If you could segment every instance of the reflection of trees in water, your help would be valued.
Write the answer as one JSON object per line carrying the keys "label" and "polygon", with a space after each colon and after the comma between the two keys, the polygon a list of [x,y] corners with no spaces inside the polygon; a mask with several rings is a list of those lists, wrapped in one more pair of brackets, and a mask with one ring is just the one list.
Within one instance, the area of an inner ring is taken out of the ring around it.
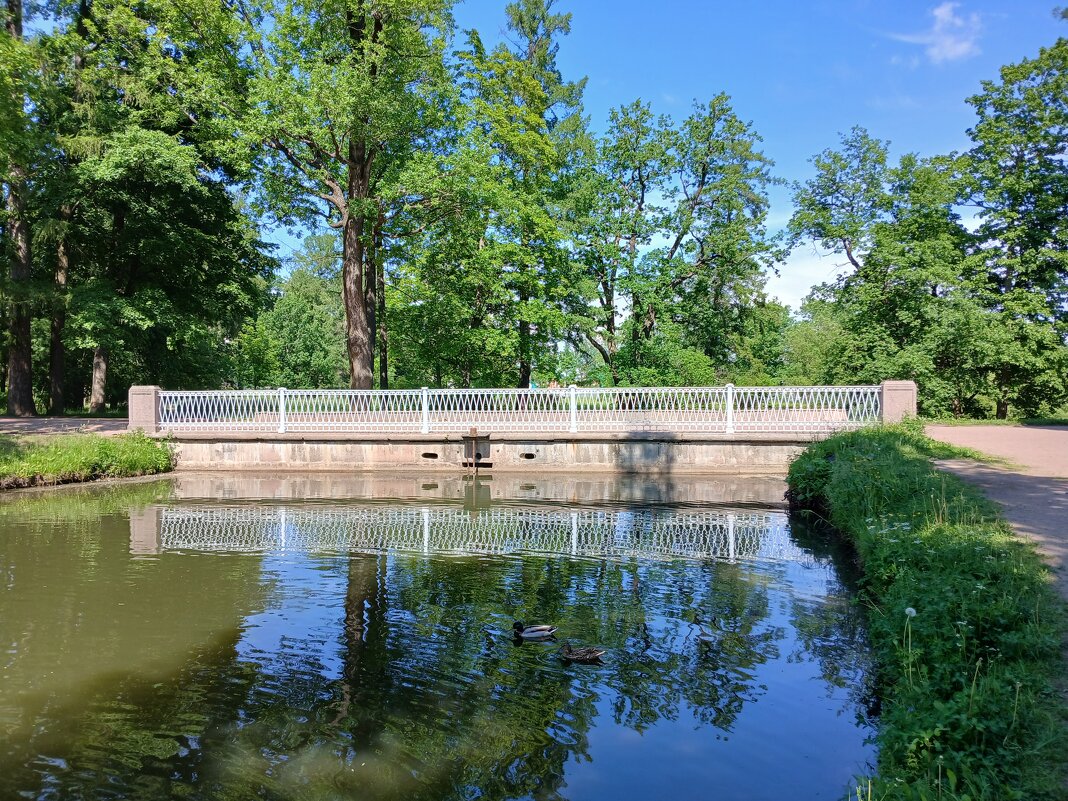
{"label": "reflection of trees in water", "polygon": [[[767,625],[767,594],[764,584],[736,565],[682,563],[645,565],[560,559],[526,558],[519,560],[418,561],[395,577],[400,606],[411,611],[412,629],[422,639],[422,660],[411,666],[393,665],[405,674],[420,673],[441,682],[458,676],[457,705],[444,725],[458,737],[457,749],[489,799],[534,793],[534,789],[515,782],[541,780],[540,796],[547,794],[546,779],[562,776],[564,763],[572,756],[587,757],[587,734],[593,723],[598,699],[609,698],[616,722],[641,731],[662,718],[675,719],[686,706],[698,721],[728,730],[745,703],[761,691],[754,678],[758,666],[776,655],[774,641],[783,635]],[[554,646],[508,646],[505,633],[513,618],[551,621],[570,637],[611,648],[606,665],[595,670],[562,668],[555,658]],[[715,621],[712,641],[700,639],[701,626],[677,619],[682,611],[699,620]],[[487,645],[484,626],[502,633]]]}
{"label": "reflection of trees in water", "polygon": [[846,541],[827,526],[798,516],[791,519],[791,532],[795,541],[818,557],[833,563],[836,570],[822,572],[826,579],[818,598],[795,596],[791,598],[791,622],[797,635],[797,648],[788,656],[791,661],[815,661],[819,666],[822,679],[831,693],[835,687],[846,692],[861,719],[871,720],[878,714],[878,704],[873,683],[874,673],[869,659],[870,649],[864,618],[858,603],[860,572],[856,553]]}
{"label": "reflection of trees in water", "polygon": [[[601,706],[610,709],[615,722],[638,731],[689,714],[698,722],[730,732],[743,708],[764,690],[757,679],[760,666],[775,657],[783,632],[772,623],[769,602],[770,574],[727,563],[608,561],[542,557],[437,559],[378,556],[323,560],[324,569],[344,569],[348,588],[333,650],[343,659],[339,677],[318,663],[313,649],[280,650],[255,663],[239,658],[235,631],[192,656],[170,675],[148,682],[135,675],[107,676],[81,694],[84,701],[56,711],[54,727],[74,733],[61,736],[67,767],[53,767],[36,787],[50,783],[58,797],[142,796],[226,799],[352,797],[364,799],[563,798],[565,764],[589,758],[589,734]],[[556,657],[555,646],[513,645],[508,634],[513,619],[553,623],[577,643],[602,645],[611,651],[604,667],[564,667]],[[856,653],[835,650],[842,607],[796,602],[794,618],[807,650],[848,663]],[[22,751],[15,762],[0,754],[0,768],[29,769],[30,751]],[[31,747],[49,754],[48,744],[37,740]]]}
{"label": "reflection of trees in water", "polygon": [[607,610],[614,604],[622,605],[622,618],[614,624],[617,632],[625,637],[608,671],[607,683],[617,695],[612,706],[616,722],[641,731],[662,719],[674,720],[687,708],[698,721],[729,731],[746,701],[754,699],[763,688],[755,683],[756,667],[777,656],[775,642],[783,633],[767,624],[768,604],[765,582],[737,565],[721,563],[688,564],[674,563],[639,567],[635,565],[619,566],[619,585],[607,587],[597,602]]}

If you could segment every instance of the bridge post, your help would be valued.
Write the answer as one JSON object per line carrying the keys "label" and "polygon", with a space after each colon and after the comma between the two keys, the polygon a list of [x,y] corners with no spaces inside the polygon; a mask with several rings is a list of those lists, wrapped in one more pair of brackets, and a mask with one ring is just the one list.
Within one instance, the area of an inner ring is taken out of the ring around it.
{"label": "bridge post", "polygon": [[286,418],[285,395],[286,391],[285,388],[278,388],[278,412],[279,420],[278,433],[286,433]]}
{"label": "bridge post", "polygon": [[429,391],[427,387],[423,387],[421,393],[421,433],[428,434],[430,430],[429,417]]}
{"label": "bridge post", "polygon": [[153,435],[160,431],[159,386],[131,386],[128,395],[128,431],[143,430],[146,434]]}
{"label": "bridge post", "polygon": [[895,423],[917,415],[917,387],[914,381],[907,380],[905,381],[884,381],[881,385],[881,414],[883,423]]}
{"label": "bridge post", "polygon": [[735,433],[734,422],[734,393],[735,387],[732,382],[726,385],[726,433]]}
{"label": "bridge post", "polygon": [[569,432],[573,433],[577,433],[577,386],[573,384],[569,386],[569,400],[570,422]]}

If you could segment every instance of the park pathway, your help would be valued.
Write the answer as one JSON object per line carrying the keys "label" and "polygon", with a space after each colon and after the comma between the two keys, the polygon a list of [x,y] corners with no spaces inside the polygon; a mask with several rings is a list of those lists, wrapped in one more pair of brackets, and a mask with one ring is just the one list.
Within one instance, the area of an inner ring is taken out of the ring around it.
{"label": "park pathway", "polygon": [[127,418],[41,417],[22,418],[12,417],[0,417],[0,435],[46,435],[80,433],[95,433],[105,435],[111,435],[127,432]]}
{"label": "park pathway", "polygon": [[954,445],[967,447],[1005,460],[1003,465],[995,465],[969,460],[942,460],[938,465],[981,488],[987,496],[1002,507],[1006,518],[1017,532],[1035,542],[1053,569],[1056,586],[1064,598],[1068,601],[1068,426],[954,426],[928,425],[925,432],[933,439]]}

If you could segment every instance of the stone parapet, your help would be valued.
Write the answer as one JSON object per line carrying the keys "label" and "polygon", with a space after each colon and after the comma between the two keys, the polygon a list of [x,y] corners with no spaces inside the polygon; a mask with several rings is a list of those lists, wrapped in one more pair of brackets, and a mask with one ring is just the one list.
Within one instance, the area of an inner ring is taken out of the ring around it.
{"label": "stone parapet", "polygon": [[886,423],[896,423],[908,418],[917,417],[917,386],[915,382],[910,380],[903,381],[884,381],[881,385],[881,399],[882,421]]}
{"label": "stone parapet", "polygon": [[159,402],[159,393],[162,389],[158,386],[131,386],[128,396],[128,431],[135,431],[140,430],[150,435],[156,434],[160,431]]}

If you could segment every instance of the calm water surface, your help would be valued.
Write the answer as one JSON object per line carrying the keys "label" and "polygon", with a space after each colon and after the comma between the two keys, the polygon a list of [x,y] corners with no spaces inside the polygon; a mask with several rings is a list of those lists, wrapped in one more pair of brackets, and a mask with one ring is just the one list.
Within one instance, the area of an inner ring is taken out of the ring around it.
{"label": "calm water surface", "polygon": [[[874,758],[866,709],[867,651],[861,620],[833,544],[788,520],[778,503],[783,485],[770,479],[643,481],[572,477],[466,480],[459,477],[271,478],[195,475],[159,482],[7,498],[0,505],[0,798],[61,799],[150,798],[215,799],[733,799],[838,798]],[[557,624],[564,639],[609,650],[601,666],[567,665],[558,658],[559,643],[514,645],[508,633],[515,619]]]}

